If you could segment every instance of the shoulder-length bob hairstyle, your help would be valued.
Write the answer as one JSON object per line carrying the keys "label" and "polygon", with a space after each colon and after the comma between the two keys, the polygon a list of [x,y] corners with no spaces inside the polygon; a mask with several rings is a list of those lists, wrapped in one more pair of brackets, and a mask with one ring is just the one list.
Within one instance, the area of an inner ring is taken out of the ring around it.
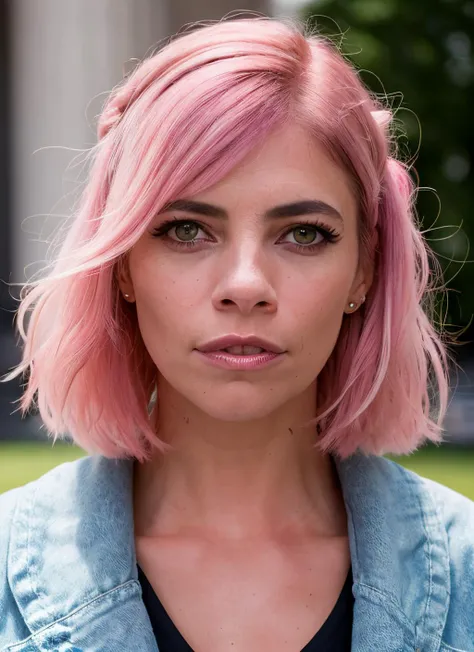
{"label": "shoulder-length bob hairstyle", "polygon": [[417,225],[413,207],[414,186],[406,166],[395,159],[393,138],[389,127],[392,114],[365,89],[356,72],[332,43],[295,22],[262,17],[219,21],[177,36],[144,62],[110,94],[98,122],[98,139],[86,187],[57,257],[46,277],[24,285],[16,319],[24,345],[22,362],[6,377],[7,381],[23,372],[28,378],[21,401],[23,413],[36,402],[45,425],[55,438],[67,433],[86,451],[112,457],[132,457],[144,462],[155,449],[168,450],[152,426],[151,417],[158,372],[140,336],[135,308],[120,296],[116,271],[157,212],[180,195],[197,193],[219,181],[274,129],[289,122],[301,125],[349,175],[358,203],[360,255],[372,261],[376,275],[363,307],[344,318],[336,346],[318,379],[318,447],[344,458],[358,450],[374,454],[411,452],[426,439],[440,440],[448,393],[447,350],[433,324],[433,288],[429,261],[432,256]]}

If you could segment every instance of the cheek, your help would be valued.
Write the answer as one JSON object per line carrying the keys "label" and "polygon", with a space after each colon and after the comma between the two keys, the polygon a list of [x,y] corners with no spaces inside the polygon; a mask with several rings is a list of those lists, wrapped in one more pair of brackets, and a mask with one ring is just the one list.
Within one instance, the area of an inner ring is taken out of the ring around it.
{"label": "cheek", "polygon": [[[188,310],[196,305],[196,292],[201,286],[198,272],[187,269],[186,261],[180,260],[178,256],[168,257],[163,251],[159,254],[153,250],[153,244],[136,251],[134,259],[130,264],[130,269],[135,293],[140,303],[166,319],[169,313],[173,314],[176,310]],[[183,258],[187,257],[183,253]]]}
{"label": "cheek", "polygon": [[131,270],[136,301],[136,308],[140,331],[146,347],[157,365],[171,356],[175,356],[180,348],[189,341],[190,315],[195,315],[201,300],[198,294],[201,284],[198,278],[193,278],[182,269],[177,269],[165,264],[159,264],[155,256],[136,256],[135,263]]}
{"label": "cheek", "polygon": [[335,266],[328,267],[325,271],[318,270],[313,274],[297,278],[288,278],[281,298],[280,305],[285,318],[285,331],[297,334],[301,343],[301,351],[310,365],[323,366],[335,346],[342,323],[343,315],[351,285],[352,279],[342,265],[338,265],[339,269]]}
{"label": "cheek", "polygon": [[140,330],[145,343],[153,358],[156,359],[156,353],[161,350],[167,351],[175,341],[179,340],[183,341],[181,335],[185,328],[186,320],[185,316],[194,310],[192,304],[185,302],[185,297],[175,292],[173,287],[163,288],[158,282],[144,291],[136,291],[136,309]]}

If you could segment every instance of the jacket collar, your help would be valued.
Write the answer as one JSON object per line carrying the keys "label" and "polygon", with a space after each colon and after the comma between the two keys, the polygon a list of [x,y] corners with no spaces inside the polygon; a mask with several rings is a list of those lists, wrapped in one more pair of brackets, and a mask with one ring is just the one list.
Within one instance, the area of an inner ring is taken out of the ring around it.
{"label": "jacket collar", "polygon": [[351,558],[353,567],[355,603],[354,610],[353,650],[376,650],[392,651],[438,652],[449,609],[450,583],[450,570],[448,536],[432,495],[421,477],[382,457],[357,454],[342,462],[336,462],[347,511]]}
{"label": "jacket collar", "polygon": [[[138,649],[144,652],[158,652],[143,601],[137,576],[133,520],[133,460],[113,460],[100,456],[90,456],[60,466],[22,489],[12,527],[9,552],[8,575],[20,611],[40,650],[89,650],[92,639],[94,649],[105,649],[113,632],[115,652]],[[386,652],[414,651],[438,652],[449,605],[450,583],[447,535],[439,519],[435,505],[421,478],[384,458],[357,455],[343,461],[336,461],[347,511],[355,596],[352,650],[359,652],[382,649]],[[105,639],[104,647],[99,643],[100,635]]]}

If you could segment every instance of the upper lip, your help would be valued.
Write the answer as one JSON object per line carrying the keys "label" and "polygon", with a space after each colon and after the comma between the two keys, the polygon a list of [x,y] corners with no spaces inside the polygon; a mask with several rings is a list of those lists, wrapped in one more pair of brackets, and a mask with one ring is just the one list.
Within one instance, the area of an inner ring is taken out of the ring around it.
{"label": "upper lip", "polygon": [[197,347],[200,352],[207,352],[220,350],[234,346],[252,346],[259,347],[267,351],[277,353],[283,353],[284,349],[269,341],[253,335],[247,336],[241,336],[232,334],[217,338],[209,341]]}

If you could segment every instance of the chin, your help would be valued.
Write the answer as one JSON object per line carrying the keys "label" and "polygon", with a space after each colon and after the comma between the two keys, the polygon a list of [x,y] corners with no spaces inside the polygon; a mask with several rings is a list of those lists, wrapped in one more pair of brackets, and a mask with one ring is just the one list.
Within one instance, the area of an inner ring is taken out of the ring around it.
{"label": "chin", "polygon": [[226,422],[244,422],[258,420],[266,417],[276,411],[285,401],[275,401],[275,397],[263,396],[259,397],[257,392],[253,391],[253,395],[246,397],[242,395],[233,397],[214,395],[211,404],[204,404],[200,400],[198,404],[201,410],[216,420],[220,420]]}

